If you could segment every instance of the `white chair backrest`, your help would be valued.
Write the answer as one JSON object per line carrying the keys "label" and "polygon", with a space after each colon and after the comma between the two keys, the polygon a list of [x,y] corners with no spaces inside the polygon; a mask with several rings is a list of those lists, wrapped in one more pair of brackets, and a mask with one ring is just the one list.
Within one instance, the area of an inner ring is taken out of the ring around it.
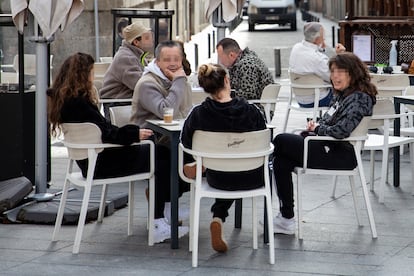
{"label": "white chair backrest", "polygon": [[[24,74],[27,75],[35,76],[36,74],[36,55],[34,54],[24,54]],[[13,61],[13,68],[18,74],[19,70],[19,56],[17,55],[15,55]],[[50,55],[50,63],[49,65],[51,70],[53,68],[52,64],[53,60],[53,55]]]}
{"label": "white chair backrest", "polygon": [[263,156],[252,158],[246,158],[234,159],[235,156],[242,154],[252,154],[268,150],[270,146],[270,132],[269,128],[264,130],[240,133],[226,132],[213,132],[197,130],[193,136],[192,150],[204,153],[209,153],[217,155],[223,155],[223,157],[234,157],[232,158],[225,158],[219,159],[203,157],[203,166],[212,170],[225,171],[244,171],[257,168],[264,164],[264,160]]}
{"label": "white chair backrest", "polygon": [[273,99],[277,99],[277,98],[279,94],[281,85],[279,84],[270,84],[266,86],[265,86],[262,92],[261,99],[264,100]]}
{"label": "white chair backrest", "polygon": [[211,97],[210,94],[207,93],[203,91],[192,91],[191,96],[192,100],[192,104],[195,105],[202,103],[206,98]]}
{"label": "white chair backrest", "polygon": [[291,87],[293,93],[298,96],[305,96],[314,95],[315,93],[315,88],[327,88],[331,86],[322,79],[314,74],[310,74],[304,75],[291,72],[289,73],[290,75]]}
{"label": "white chair backrest", "polygon": [[107,63],[111,63],[113,61],[113,57],[111,56],[107,56],[103,57],[100,57],[100,62]]}
{"label": "white chair backrest", "polygon": [[109,108],[110,115],[111,121],[112,124],[117,126],[120,127],[131,123],[130,119],[131,117],[132,110],[132,106],[130,105],[127,105],[123,106],[114,106]]}
{"label": "white chair backrest", "polygon": [[404,95],[407,96],[414,96],[414,86],[408,85],[410,86],[407,86],[404,92]]}
{"label": "white chair backrest", "polygon": [[404,92],[406,87],[410,85],[409,77],[405,74],[371,74],[371,82],[377,87],[378,93],[377,97],[382,98],[391,98],[394,96],[402,95]]}
{"label": "white chair backrest", "polygon": [[94,65],[94,74],[95,80],[103,80],[103,78],[111,63],[109,62],[95,62]]}
{"label": "white chair backrest", "polygon": [[1,72],[1,83],[5,84],[10,83],[18,83],[18,74],[15,72]]}
{"label": "white chair backrest", "polygon": [[[92,123],[64,123],[61,125],[64,136],[64,142],[72,144],[102,144],[101,131],[98,126]],[[88,158],[88,149],[79,149],[68,147],[67,146],[69,158],[76,160],[80,160]],[[104,149],[97,149],[97,153],[101,152]]]}
{"label": "white chair backrest", "polygon": [[[36,55],[32,54],[24,54],[24,74],[29,75],[36,75]],[[19,56],[17,55],[16,54],[13,60],[13,68],[18,74],[19,70]]]}
{"label": "white chair backrest", "polygon": [[375,128],[379,128],[384,126],[384,120],[382,119],[377,119],[376,116],[379,115],[390,115],[395,114],[395,112],[394,105],[390,99],[382,98],[384,99],[377,99],[377,101],[373,108],[373,114],[372,119],[370,123],[369,128],[373,129]]}
{"label": "white chair backrest", "polygon": [[350,137],[358,137],[367,135],[368,129],[370,125],[372,116],[364,116],[358,125],[352,132],[350,135]]}

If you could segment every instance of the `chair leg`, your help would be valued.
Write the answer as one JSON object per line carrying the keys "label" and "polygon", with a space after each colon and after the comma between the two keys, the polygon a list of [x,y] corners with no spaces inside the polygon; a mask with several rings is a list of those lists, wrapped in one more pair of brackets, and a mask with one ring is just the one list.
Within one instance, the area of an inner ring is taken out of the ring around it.
{"label": "chair leg", "polygon": [[128,236],[132,235],[133,229],[132,231],[133,226],[134,208],[134,193],[135,183],[132,181],[130,181],[129,184],[128,204],[128,228],[127,232]]}
{"label": "chair leg", "polygon": [[240,229],[242,224],[242,199],[236,199],[235,202],[235,228],[236,228]]}
{"label": "chair leg", "polygon": [[190,209],[189,226],[190,224],[189,233],[189,251],[191,252],[192,250],[193,242],[194,222],[193,220],[194,216],[194,200],[195,194],[194,196],[195,190],[195,188],[193,183],[191,183],[190,192]]}
{"label": "chair leg", "polygon": [[77,228],[75,238],[73,249],[73,254],[78,254],[79,252],[80,244],[82,237],[84,227],[87,213],[91,190],[91,183],[88,183],[90,184],[85,186],[84,193],[82,201],[81,210],[80,214]]}
{"label": "chair leg", "polygon": [[56,241],[57,239],[58,234],[60,230],[64,214],[65,207],[66,205],[67,197],[69,190],[69,188],[70,184],[68,179],[65,179],[65,181],[62,194],[61,197],[58,211],[55,223],[55,225],[52,237],[52,241]]}
{"label": "chair leg", "polygon": [[363,225],[361,223],[360,217],[357,200],[356,190],[355,185],[354,176],[349,176],[349,178],[351,190],[352,195],[353,199],[354,206],[357,222],[359,226]]}
{"label": "chair leg", "polygon": [[361,184],[364,199],[368,216],[369,221],[371,229],[372,236],[373,238],[377,238],[377,234],[375,222],[371,205],[366,185],[366,181],[362,164],[362,160],[361,155],[357,154],[356,155],[359,173]]}
{"label": "chair leg", "polygon": [[338,176],[334,175],[336,176],[333,176],[333,186],[331,198],[335,199],[336,188],[337,184],[337,180]]}
{"label": "chair leg", "polygon": [[107,189],[107,185],[105,184],[103,185],[102,186],[101,199],[98,213],[98,217],[97,222],[102,223],[105,211],[106,205]]}
{"label": "chair leg", "polygon": [[258,247],[258,235],[257,226],[258,222],[257,213],[257,202],[256,197],[252,197],[252,221],[253,239],[253,249],[257,249]]}
{"label": "chair leg", "polygon": [[379,196],[379,201],[380,203],[384,203],[385,193],[385,189],[387,173],[388,161],[388,149],[385,149],[384,148],[382,156],[383,154],[381,169],[381,174]]}
{"label": "chair leg", "polygon": [[148,242],[149,246],[153,246],[154,244],[154,237],[153,239],[154,233],[154,217],[155,213],[154,209],[155,201],[155,179],[153,175],[149,180],[149,202],[148,206],[149,210],[148,219],[149,224],[148,229]]}
{"label": "chair leg", "polygon": [[375,164],[375,150],[371,150],[370,153],[370,190],[373,191],[374,191],[374,184]]}
{"label": "chair leg", "polygon": [[414,195],[414,144],[409,144],[410,163],[411,168],[412,180],[412,195]]}
{"label": "chair leg", "polygon": [[272,201],[270,194],[267,195],[269,196],[265,196],[266,203],[267,209],[268,230],[269,236],[269,245],[268,243],[269,249],[269,260],[270,264],[274,264],[275,262],[275,256],[274,237],[273,220]]}
{"label": "chair leg", "polygon": [[197,193],[197,191],[196,190],[194,201],[194,211],[193,224],[194,224],[193,228],[193,232],[192,253],[192,267],[197,267],[198,265],[198,248],[199,228],[199,223],[200,207],[200,203],[201,199]]}
{"label": "chair leg", "polygon": [[288,102],[287,110],[286,110],[284,123],[283,127],[283,131],[281,132],[286,132],[288,122],[290,111],[290,106],[291,102]]}
{"label": "chair leg", "polygon": [[301,188],[302,182],[302,174],[299,170],[297,173],[297,201],[296,199],[297,205],[297,210],[298,228],[298,239],[301,240],[303,239],[302,232],[302,186]]}

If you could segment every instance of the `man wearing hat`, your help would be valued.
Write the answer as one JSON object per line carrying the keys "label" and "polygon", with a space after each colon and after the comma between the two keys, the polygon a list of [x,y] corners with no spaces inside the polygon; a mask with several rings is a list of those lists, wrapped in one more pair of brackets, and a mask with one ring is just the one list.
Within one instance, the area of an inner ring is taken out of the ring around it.
{"label": "man wearing hat", "polygon": [[[154,43],[153,34],[150,28],[148,28],[137,22],[135,22],[125,27],[123,31],[124,39],[119,49],[116,53],[112,62],[104,76],[103,82],[103,86],[99,92],[101,98],[110,98],[117,99],[132,98],[133,93],[136,83],[141,77],[145,67],[148,63],[147,57],[149,53],[153,51]],[[105,114],[108,114],[107,110],[108,106],[105,106]]]}
{"label": "man wearing hat", "polygon": [[[304,40],[295,44],[292,49],[289,62],[289,69],[291,72],[304,75],[309,74],[314,74],[322,79],[328,84],[330,84],[330,72],[328,66],[329,57],[346,50],[342,44],[338,43],[334,50],[325,44],[325,31],[322,25],[318,22],[309,22],[304,25]],[[320,90],[320,97],[319,106],[328,106],[333,96],[330,89]],[[303,107],[314,107],[314,97],[312,96],[296,97],[298,104]]]}

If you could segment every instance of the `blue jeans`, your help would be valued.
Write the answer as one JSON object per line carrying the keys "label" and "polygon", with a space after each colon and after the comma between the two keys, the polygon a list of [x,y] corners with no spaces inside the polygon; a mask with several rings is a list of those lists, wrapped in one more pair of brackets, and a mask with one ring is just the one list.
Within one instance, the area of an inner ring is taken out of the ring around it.
{"label": "blue jeans", "polygon": [[[329,89],[329,92],[324,98],[320,99],[319,103],[319,107],[324,107],[329,106],[331,101],[333,97],[333,94],[332,89]],[[304,104],[298,103],[300,107],[309,108],[310,108],[314,107],[314,103]]]}

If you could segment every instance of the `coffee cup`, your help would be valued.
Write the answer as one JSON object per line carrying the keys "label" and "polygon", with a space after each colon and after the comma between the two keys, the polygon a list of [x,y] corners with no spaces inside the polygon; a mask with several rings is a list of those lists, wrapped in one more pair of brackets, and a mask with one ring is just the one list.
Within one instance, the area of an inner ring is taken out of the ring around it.
{"label": "coffee cup", "polygon": [[168,107],[163,109],[163,117],[164,123],[172,123],[173,120],[173,116],[174,110],[175,109],[171,108]]}
{"label": "coffee cup", "polygon": [[394,74],[395,73],[401,72],[401,66],[392,66]]}

